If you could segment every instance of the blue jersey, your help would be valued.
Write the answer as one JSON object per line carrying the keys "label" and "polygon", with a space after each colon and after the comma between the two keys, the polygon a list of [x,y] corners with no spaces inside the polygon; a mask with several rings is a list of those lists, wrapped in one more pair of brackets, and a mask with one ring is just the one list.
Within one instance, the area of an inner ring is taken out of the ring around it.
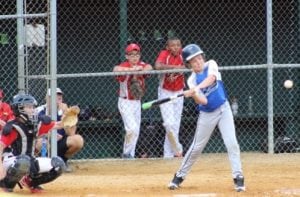
{"label": "blue jersey", "polygon": [[193,73],[190,80],[191,82],[192,80],[195,86],[201,83],[211,72],[215,75],[216,75],[216,82],[213,84],[205,88],[201,89],[202,93],[207,97],[208,103],[205,105],[199,104],[197,108],[200,111],[208,112],[212,112],[213,111],[219,107],[227,101],[227,97],[223,82],[222,82],[220,73],[218,71],[216,62],[212,60],[206,62],[204,66],[203,72],[199,73]]}

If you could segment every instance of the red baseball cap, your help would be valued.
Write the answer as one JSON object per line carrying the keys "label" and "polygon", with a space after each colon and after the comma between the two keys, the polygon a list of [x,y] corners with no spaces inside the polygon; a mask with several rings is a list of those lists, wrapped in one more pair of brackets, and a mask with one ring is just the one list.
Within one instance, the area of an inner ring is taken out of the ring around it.
{"label": "red baseball cap", "polygon": [[4,93],[2,89],[0,89],[0,99],[4,97]]}
{"label": "red baseball cap", "polygon": [[125,48],[126,53],[128,53],[134,50],[138,51],[139,53],[141,49],[139,45],[134,43],[131,43],[133,44],[129,44],[126,48],[126,50]]}

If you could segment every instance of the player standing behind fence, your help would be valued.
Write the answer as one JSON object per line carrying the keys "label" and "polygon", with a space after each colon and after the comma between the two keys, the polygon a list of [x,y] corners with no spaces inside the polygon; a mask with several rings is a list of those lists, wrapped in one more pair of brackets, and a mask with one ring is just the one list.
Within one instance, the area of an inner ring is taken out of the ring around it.
{"label": "player standing behind fence", "polygon": [[[115,77],[120,84],[118,104],[118,108],[122,117],[125,129],[126,134],[125,135],[122,158],[134,158],[135,154],[135,150],[138,138],[140,133],[141,115],[141,95],[139,96],[134,94],[133,91],[137,91],[132,89],[132,82],[140,84],[141,91],[144,92],[145,90],[145,79],[146,75],[124,75]],[[113,70],[114,72],[135,71],[139,71],[152,70],[152,65],[145,63],[140,60],[141,56],[141,49],[138,44],[132,43],[127,46],[125,50],[126,56],[126,61],[120,64],[115,66]]]}
{"label": "player standing behind fence", "polygon": [[232,171],[232,176],[234,181],[236,192],[245,191],[244,180],[240,158],[240,149],[236,138],[234,122],[232,113],[223,84],[221,79],[221,75],[218,70],[218,64],[213,60],[205,61],[204,53],[198,45],[190,44],[183,49],[183,58],[191,66],[193,71],[188,80],[188,85],[190,89],[197,87],[202,91],[207,98],[207,104],[200,102],[194,101],[198,104],[198,109],[200,112],[194,139],[182,162],[180,169],[176,173],[169,185],[169,189],[176,189],[183,181],[191,169],[192,166],[196,161],[202,152],[216,126],[218,126],[227,149]]}
{"label": "player standing behind fence", "polygon": [[4,93],[2,89],[0,89],[0,134],[2,130],[6,123],[7,122],[10,120],[14,119],[13,111],[12,110],[9,104],[3,101],[4,97]]}
{"label": "player standing behind fence", "polygon": [[[182,146],[179,141],[179,133],[184,100],[185,98],[181,97],[171,102],[160,105],[160,109],[163,120],[163,124],[166,132],[164,144],[164,158],[178,157],[182,157],[182,153],[183,151]],[[174,37],[168,39],[166,44],[166,48],[160,52],[156,60],[155,65],[155,69],[159,70],[172,69],[180,69],[185,68],[181,54],[182,50],[181,39]],[[184,77],[183,73],[169,73],[161,75],[158,90],[158,99],[166,98],[182,93],[185,85],[184,82]]]}

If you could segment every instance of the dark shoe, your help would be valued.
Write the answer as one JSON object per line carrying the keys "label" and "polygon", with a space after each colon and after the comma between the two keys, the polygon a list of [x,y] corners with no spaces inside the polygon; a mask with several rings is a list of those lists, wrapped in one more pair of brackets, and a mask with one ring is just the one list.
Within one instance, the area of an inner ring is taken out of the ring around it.
{"label": "dark shoe", "polygon": [[174,190],[179,188],[180,184],[182,183],[184,179],[181,177],[177,177],[175,173],[173,180],[169,183],[168,187],[170,190]]}
{"label": "dark shoe", "polygon": [[4,180],[0,180],[0,187],[3,192],[13,192],[13,188],[8,188],[5,184]]}
{"label": "dark shoe", "polygon": [[129,154],[122,154],[122,158],[125,159],[133,159],[133,157]]}
{"label": "dark shoe", "polygon": [[73,172],[72,168],[69,166],[68,161],[67,163],[66,161],[65,166],[64,172],[69,173]]}
{"label": "dark shoe", "polygon": [[238,192],[245,191],[246,189],[244,183],[244,176],[240,174],[235,177],[237,178],[234,178],[235,190]]}

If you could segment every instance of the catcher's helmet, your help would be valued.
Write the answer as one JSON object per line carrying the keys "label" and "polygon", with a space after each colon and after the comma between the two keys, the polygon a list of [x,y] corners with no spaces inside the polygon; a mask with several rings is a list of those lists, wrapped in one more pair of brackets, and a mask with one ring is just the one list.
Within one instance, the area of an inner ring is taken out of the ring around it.
{"label": "catcher's helmet", "polygon": [[27,112],[24,111],[25,104],[26,105],[31,105],[36,106],[37,104],[37,102],[35,98],[29,94],[18,94],[13,97],[13,101],[11,105],[15,116],[18,117],[20,117],[26,121],[28,121],[32,123],[36,121],[37,121],[37,116],[35,113],[30,116],[28,116]]}
{"label": "catcher's helmet", "polygon": [[182,51],[182,55],[184,60],[187,61],[191,60],[194,57],[200,54],[201,54],[205,53],[203,51],[198,45],[194,44],[190,44],[186,46],[185,46]]}

